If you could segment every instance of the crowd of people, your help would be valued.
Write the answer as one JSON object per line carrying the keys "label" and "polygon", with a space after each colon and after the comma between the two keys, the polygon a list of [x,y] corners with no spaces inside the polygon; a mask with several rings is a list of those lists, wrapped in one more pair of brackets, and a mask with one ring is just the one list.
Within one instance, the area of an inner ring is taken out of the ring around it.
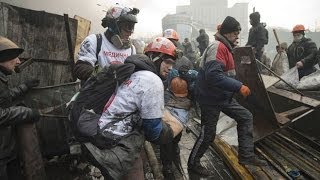
{"label": "crowd of people", "polygon": [[[181,166],[179,142],[184,128],[189,118],[190,110],[197,101],[201,110],[201,131],[193,147],[188,160],[188,171],[203,176],[210,176],[212,172],[201,165],[201,158],[209,147],[216,135],[216,128],[220,111],[237,121],[237,129],[239,146],[238,151],[239,164],[244,165],[265,166],[266,162],[258,158],[254,153],[253,130],[253,117],[250,111],[238,103],[234,96],[235,92],[245,98],[251,94],[250,89],[247,85],[235,79],[235,64],[232,52],[237,45],[241,28],[240,23],[233,17],[227,16],[219,26],[213,42],[209,43],[209,37],[204,28],[199,30],[200,35],[197,40],[201,58],[197,64],[196,52],[187,37],[181,44],[178,32],[173,29],[165,29],[162,37],[156,37],[146,45],[140,42],[132,42],[130,38],[138,21],[139,9],[117,5],[110,8],[102,20],[102,26],[107,29],[103,33],[90,35],[84,39],[81,45],[74,68],[74,74],[84,85],[90,77],[100,74],[101,69],[131,61],[139,60],[146,69],[138,69],[126,80],[117,87],[112,98],[105,102],[105,106],[97,124],[98,130],[95,134],[107,141],[111,139],[122,139],[122,143],[129,144],[133,147],[142,145],[127,138],[134,131],[142,135],[137,138],[159,145],[162,170],[165,179],[175,179],[172,165]],[[0,123],[1,131],[0,179],[19,179],[21,175],[17,169],[19,162],[16,156],[16,149],[13,130],[16,125],[22,123],[32,123],[39,120],[39,114],[36,110],[20,105],[13,104],[14,99],[39,84],[39,80],[30,80],[14,89],[9,89],[7,76],[14,72],[14,67],[20,63],[18,56],[24,51],[7,38],[0,37],[0,75],[1,93],[0,98],[1,112]],[[315,72],[314,65],[318,63],[317,46],[311,39],[305,37],[305,29],[303,25],[296,25],[292,31],[294,41],[288,46],[284,42],[276,47],[278,52],[270,69],[281,75],[291,67],[298,67],[300,78]],[[116,161],[110,162],[104,157],[100,157],[103,161],[96,159],[97,154],[106,155],[105,149],[94,148],[96,154],[92,156],[106,179],[128,179],[139,170],[144,170],[135,167],[141,165],[141,158],[136,148],[128,153],[139,158],[127,160],[122,157]],[[260,22],[260,15],[257,11],[249,15],[251,26],[246,46],[252,47],[257,60],[261,61],[263,55],[264,47],[268,42],[268,32],[265,28],[265,24]],[[273,68],[278,66],[285,60],[289,61],[283,65],[282,71],[277,71]],[[128,166],[124,171],[117,171],[112,168],[121,167],[122,163]],[[106,150],[116,148],[118,144],[114,144]],[[85,147],[89,153],[93,154],[92,149]]]}

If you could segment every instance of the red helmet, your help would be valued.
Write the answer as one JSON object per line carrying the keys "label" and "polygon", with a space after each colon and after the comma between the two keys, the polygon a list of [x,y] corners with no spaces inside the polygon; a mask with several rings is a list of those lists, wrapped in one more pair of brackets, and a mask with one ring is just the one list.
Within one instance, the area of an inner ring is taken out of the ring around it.
{"label": "red helmet", "polygon": [[164,37],[170,39],[172,39],[178,41],[179,41],[179,37],[177,32],[173,29],[166,29],[165,31],[164,29],[163,36]]}
{"label": "red helmet", "polygon": [[176,59],[176,46],[168,39],[164,37],[156,37],[152,42],[147,45],[144,52],[145,52],[145,54],[149,52],[159,52],[167,55],[172,56],[173,59]]}
{"label": "red helmet", "polygon": [[292,33],[297,32],[305,31],[305,29],[304,25],[298,24],[299,25],[295,25],[293,28]]}

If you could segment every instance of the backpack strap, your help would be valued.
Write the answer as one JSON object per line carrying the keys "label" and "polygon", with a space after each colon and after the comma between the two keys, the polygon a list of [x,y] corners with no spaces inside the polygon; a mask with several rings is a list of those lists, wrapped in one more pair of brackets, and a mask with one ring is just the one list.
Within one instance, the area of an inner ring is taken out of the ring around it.
{"label": "backpack strap", "polygon": [[131,43],[131,55],[133,55],[133,45]]}
{"label": "backpack strap", "polygon": [[98,62],[98,56],[101,50],[102,40],[102,35],[100,34],[95,34],[97,39],[96,55],[97,60],[95,64],[96,66]]}

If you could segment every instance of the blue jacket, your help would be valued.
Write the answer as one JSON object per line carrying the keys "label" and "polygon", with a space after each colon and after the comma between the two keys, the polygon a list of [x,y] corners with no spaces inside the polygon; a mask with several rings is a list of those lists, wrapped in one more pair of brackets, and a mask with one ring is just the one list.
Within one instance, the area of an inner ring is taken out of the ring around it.
{"label": "blue jacket", "polygon": [[196,94],[197,100],[199,104],[212,105],[217,105],[226,103],[230,102],[232,98],[234,93],[239,92],[242,85],[241,82],[233,78],[235,74],[234,63],[231,51],[231,45],[224,37],[220,35],[217,42],[215,42],[206,49],[205,54],[201,62],[202,66],[199,71],[196,88]]}

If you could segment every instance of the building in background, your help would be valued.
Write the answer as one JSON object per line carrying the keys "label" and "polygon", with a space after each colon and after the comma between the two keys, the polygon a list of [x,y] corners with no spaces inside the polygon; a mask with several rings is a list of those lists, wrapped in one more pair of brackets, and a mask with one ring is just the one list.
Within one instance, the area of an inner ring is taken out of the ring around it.
{"label": "building in background", "polygon": [[[217,26],[222,23],[226,16],[232,16],[236,18],[240,23],[242,27],[242,35],[240,38],[240,43],[244,44],[243,40],[246,40],[248,32],[248,22],[249,24],[248,15],[248,3],[238,3],[234,4],[231,8],[228,8],[228,0],[190,0],[190,5],[176,6],[176,14],[170,15],[165,16],[162,20],[162,26],[163,30],[168,28],[172,28],[177,30],[181,37],[180,40],[182,40],[186,37],[191,39],[195,39],[199,34],[198,29],[204,28],[210,37],[210,41],[214,39],[213,35],[216,31]],[[192,32],[189,31],[192,30]]]}

